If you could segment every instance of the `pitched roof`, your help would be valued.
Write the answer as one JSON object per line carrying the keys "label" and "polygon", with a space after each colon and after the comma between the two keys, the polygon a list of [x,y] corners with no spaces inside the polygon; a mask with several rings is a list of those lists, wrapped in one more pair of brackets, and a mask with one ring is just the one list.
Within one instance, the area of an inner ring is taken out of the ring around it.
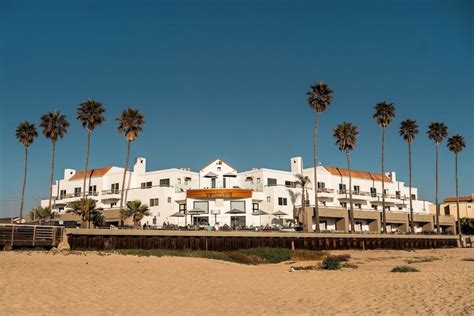
{"label": "pitched roof", "polygon": [[[377,181],[382,181],[382,174],[378,173],[373,173],[364,171],[354,170],[351,169],[351,176],[354,178],[358,178]],[[348,169],[345,169],[336,167],[328,166],[324,166],[324,168],[330,172],[333,175],[348,177],[349,175]],[[390,178],[385,175],[383,179],[387,182],[393,182]]]}
{"label": "pitched roof", "polygon": [[[459,202],[471,202],[473,201],[473,197],[474,195],[469,195],[471,196],[460,196],[459,198]],[[446,197],[444,200],[445,203],[455,202],[457,201],[456,197]]]}
{"label": "pitched roof", "polygon": [[[87,171],[87,178],[100,177],[106,174],[112,167],[108,166],[110,167],[105,167],[96,169],[92,169]],[[85,174],[85,171],[83,170],[75,173],[69,180],[74,180],[83,179]]]}
{"label": "pitched roof", "polygon": [[232,169],[237,170],[236,168],[222,159],[220,158],[216,158],[216,159],[210,162],[201,169],[201,171],[203,170],[212,164],[217,161],[220,161],[225,164],[232,168]]}

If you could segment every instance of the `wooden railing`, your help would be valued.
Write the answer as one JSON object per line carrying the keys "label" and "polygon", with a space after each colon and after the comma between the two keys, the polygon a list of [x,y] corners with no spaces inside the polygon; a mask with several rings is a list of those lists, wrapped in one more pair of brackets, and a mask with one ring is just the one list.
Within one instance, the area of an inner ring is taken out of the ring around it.
{"label": "wooden railing", "polygon": [[61,241],[64,227],[54,226],[28,225],[22,225],[0,224],[0,247],[56,247]]}

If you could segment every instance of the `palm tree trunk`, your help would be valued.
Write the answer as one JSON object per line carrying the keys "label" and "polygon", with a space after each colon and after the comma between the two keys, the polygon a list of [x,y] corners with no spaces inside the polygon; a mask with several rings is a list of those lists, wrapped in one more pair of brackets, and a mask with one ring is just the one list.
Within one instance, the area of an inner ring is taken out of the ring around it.
{"label": "palm tree trunk", "polygon": [[462,247],[462,241],[461,222],[459,206],[459,196],[458,177],[458,155],[456,152],[455,157],[455,173],[456,191],[456,195],[457,215],[457,226],[459,237],[460,237],[461,245]]}
{"label": "palm tree trunk", "polygon": [[382,175],[381,173],[382,181],[382,214],[383,222],[382,220],[383,229],[383,233],[387,233],[386,223],[386,219],[385,200],[385,190],[384,171],[384,144],[385,132],[385,128],[382,128],[382,152],[381,159]]}
{"label": "palm tree trunk", "polygon": [[411,149],[411,142],[408,142],[409,162],[409,193],[410,213],[410,221],[411,233],[413,234],[415,233],[414,226],[413,212],[412,197],[412,168]]}
{"label": "palm tree trunk", "polygon": [[83,183],[83,198],[87,197],[86,196],[86,181],[87,177],[88,165],[89,156],[90,146],[91,132],[88,128],[87,133],[87,145],[86,152],[85,165]]}
{"label": "palm tree trunk", "polygon": [[24,197],[26,184],[27,174],[27,170],[28,152],[28,148],[29,147],[25,146],[24,151],[25,155],[24,156],[24,175],[23,180],[21,197],[19,214],[20,220],[20,224],[23,217],[24,203]]}
{"label": "palm tree trunk", "polygon": [[[316,117],[314,131],[314,139],[313,154],[314,184],[313,183],[314,189],[315,204],[314,213],[316,225],[316,232],[320,232],[319,219],[318,193],[317,171],[317,149],[318,131],[320,115],[320,112],[316,111]],[[311,223],[312,223],[312,218],[310,218]]]}
{"label": "palm tree trunk", "polygon": [[[131,142],[132,141],[128,140],[127,151],[126,159],[123,176],[122,182],[121,193],[120,206],[120,210],[124,209],[123,208],[123,199],[125,190],[125,186],[126,174],[128,167],[130,152]],[[123,224],[123,220],[121,220],[121,227]]]}
{"label": "palm tree trunk", "polygon": [[52,211],[52,207],[51,209],[52,203],[52,189],[54,174],[54,169],[55,151],[55,141],[52,141],[52,157],[51,162],[50,179],[49,194],[49,198],[48,207],[50,211]]}
{"label": "palm tree trunk", "polygon": [[350,209],[349,213],[351,225],[351,232],[354,233],[355,231],[355,223],[353,206],[352,191],[351,172],[350,161],[349,156],[349,152],[350,151],[346,150],[346,158],[349,176],[349,193],[350,205]]}
{"label": "palm tree trunk", "polygon": [[439,220],[440,212],[440,207],[438,201],[438,171],[439,149],[439,145],[437,142],[436,147],[436,180],[435,178],[436,184],[435,188],[436,192],[435,194],[436,214],[436,230],[437,234],[440,234]]}

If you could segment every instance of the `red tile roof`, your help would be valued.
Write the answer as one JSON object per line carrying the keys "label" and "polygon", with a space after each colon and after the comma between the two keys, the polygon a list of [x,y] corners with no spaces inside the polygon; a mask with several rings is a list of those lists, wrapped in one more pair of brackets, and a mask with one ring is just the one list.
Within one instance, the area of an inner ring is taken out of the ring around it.
{"label": "red tile roof", "polygon": [[[87,174],[87,178],[100,177],[106,174],[112,167],[102,167],[104,168],[92,169],[87,171],[88,175]],[[83,179],[85,174],[85,171],[83,170],[75,173],[69,180],[74,180]]]}
{"label": "red tile roof", "polygon": [[[459,198],[459,202],[471,202],[473,201],[473,197],[474,195],[469,195],[471,196],[460,196]],[[446,197],[444,200],[445,204],[446,203],[456,202],[457,201],[456,197]]]}
{"label": "red tile roof", "polygon": [[[382,181],[382,174],[378,173],[373,173],[364,171],[354,170],[351,169],[351,176],[354,178],[358,178],[377,181]],[[349,175],[348,169],[345,169],[336,167],[328,166],[323,166],[333,175],[348,177]],[[384,175],[384,180],[387,182],[392,182],[392,181],[389,177],[385,176]]]}

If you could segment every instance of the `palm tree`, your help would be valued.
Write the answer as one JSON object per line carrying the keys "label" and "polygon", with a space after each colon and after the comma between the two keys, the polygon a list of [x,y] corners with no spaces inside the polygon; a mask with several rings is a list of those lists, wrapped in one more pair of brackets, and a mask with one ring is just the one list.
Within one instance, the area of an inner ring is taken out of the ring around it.
{"label": "palm tree", "polygon": [[20,207],[19,214],[20,220],[20,224],[23,217],[24,203],[24,196],[25,192],[27,175],[28,155],[28,149],[30,145],[34,142],[34,140],[38,135],[36,130],[35,125],[26,121],[19,124],[16,130],[16,137],[19,141],[24,147],[24,174],[22,188]]}
{"label": "palm tree", "polygon": [[458,174],[458,155],[466,146],[464,137],[460,135],[454,135],[448,139],[447,144],[448,149],[455,154],[455,171],[456,193],[456,197],[457,215],[458,233],[461,237],[461,226],[459,206],[459,197]]}
{"label": "palm tree", "polygon": [[125,138],[127,141],[127,153],[122,182],[121,194],[120,203],[120,210],[124,209],[123,208],[123,199],[124,195],[125,187],[126,174],[128,167],[130,152],[131,142],[135,140],[142,131],[142,127],[145,122],[144,117],[138,110],[131,107],[129,107],[125,110],[123,110],[117,120],[119,122],[118,127],[118,131],[124,134]]}
{"label": "palm tree", "polygon": [[121,209],[120,213],[122,218],[122,220],[132,217],[133,222],[135,227],[136,226],[144,216],[149,216],[150,214],[148,205],[144,204],[142,204],[142,202],[138,200],[134,200],[126,203],[127,208],[125,209]]}
{"label": "palm tree", "polygon": [[413,207],[412,202],[412,168],[411,149],[411,145],[414,139],[419,132],[418,127],[416,121],[409,119],[405,119],[407,120],[402,121],[400,127],[399,133],[408,144],[408,149],[409,171],[409,193],[410,215],[410,224],[411,232],[414,233]]}
{"label": "palm tree", "polygon": [[74,201],[68,204],[68,208],[67,213],[72,213],[80,216],[83,223],[88,222],[88,228],[90,228],[90,218],[100,211],[100,209],[96,207],[96,205],[97,201],[93,199],[87,198],[81,198],[80,200]]}
{"label": "palm tree", "polygon": [[297,179],[296,183],[301,187],[302,191],[301,195],[302,197],[302,212],[304,215],[304,209],[306,205],[306,197],[305,190],[307,185],[311,182],[309,177],[301,174],[294,175]]}
{"label": "palm tree", "polygon": [[318,195],[317,184],[317,147],[318,131],[320,116],[320,114],[326,110],[331,104],[333,97],[332,95],[333,91],[326,83],[321,82],[312,85],[309,92],[307,93],[308,97],[308,103],[311,108],[315,110],[316,114],[314,129],[313,149],[313,153],[314,185],[315,207],[314,212],[316,224],[316,232],[320,232],[319,223]]}
{"label": "palm tree", "polygon": [[77,119],[81,122],[83,127],[87,129],[87,143],[85,163],[84,177],[83,182],[83,199],[86,195],[86,183],[88,167],[89,155],[90,149],[91,133],[95,128],[99,126],[105,121],[104,114],[105,110],[100,102],[96,101],[92,99],[89,99],[85,102],[81,103],[77,109]]}
{"label": "palm tree", "polygon": [[436,209],[436,216],[435,214],[436,222],[436,230],[438,234],[440,233],[439,220],[440,210],[440,206],[438,202],[438,187],[439,179],[438,172],[439,150],[439,145],[443,140],[443,139],[448,137],[448,129],[446,125],[442,122],[432,122],[428,127],[427,135],[431,140],[435,141],[436,147],[436,180],[435,178],[436,183],[435,187],[436,187],[435,199]]}
{"label": "palm tree", "polygon": [[333,132],[333,136],[336,140],[336,144],[340,151],[345,151],[348,171],[349,177],[349,189],[350,211],[349,215],[350,217],[351,227],[351,231],[355,233],[355,223],[353,207],[352,192],[352,183],[350,161],[350,152],[355,148],[358,134],[359,134],[358,128],[351,123],[343,122],[336,127]]}
{"label": "palm tree", "polygon": [[40,205],[31,210],[29,215],[31,220],[35,221],[38,220],[42,221],[40,220],[48,219],[52,217],[52,214],[50,209],[46,207],[43,207]]}
{"label": "palm tree", "polygon": [[392,103],[384,101],[376,104],[375,108],[375,112],[373,116],[377,123],[382,129],[382,153],[381,157],[382,183],[382,214],[383,219],[382,223],[383,227],[383,233],[386,233],[386,220],[385,197],[385,184],[384,177],[385,179],[384,160],[384,153],[385,131],[386,129],[392,121],[395,116],[395,108]]}
{"label": "palm tree", "polygon": [[55,144],[58,140],[63,138],[67,132],[69,126],[69,122],[67,121],[66,116],[62,115],[59,111],[53,111],[55,112],[50,112],[42,116],[40,126],[43,130],[43,135],[51,141],[52,145],[52,150],[51,167],[50,174],[49,197],[48,208],[51,209],[52,191],[54,172]]}

